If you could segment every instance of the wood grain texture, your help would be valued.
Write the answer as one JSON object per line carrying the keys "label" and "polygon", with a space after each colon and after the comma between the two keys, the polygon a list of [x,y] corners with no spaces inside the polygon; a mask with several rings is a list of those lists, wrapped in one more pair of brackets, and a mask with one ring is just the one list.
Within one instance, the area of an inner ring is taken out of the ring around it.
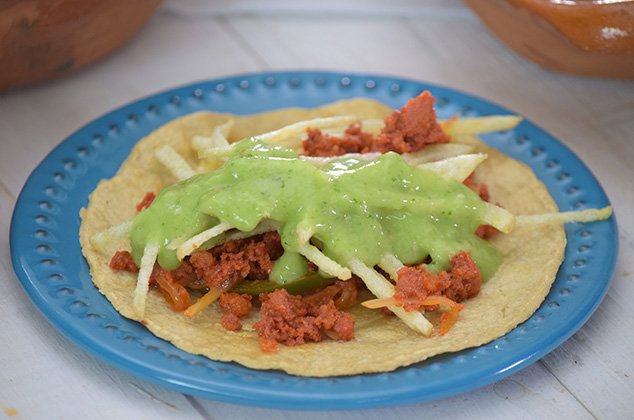
{"label": "wood grain texture", "polygon": [[[473,419],[541,418],[613,419],[632,418],[634,411],[634,341],[628,331],[634,319],[634,221],[630,215],[634,197],[631,181],[634,169],[634,82],[583,78],[545,71],[514,54],[490,34],[460,1],[433,0],[384,2],[374,1],[299,3],[277,0],[264,7],[255,0],[207,2],[200,0],[169,1],[132,42],[103,61],[67,78],[0,95],[0,236],[0,283],[4,288],[0,302],[0,418],[49,419],[65,418],[240,419],[264,418],[291,419],[301,416],[308,420],[334,418],[365,419],[455,419],[466,413]],[[79,127],[114,108],[151,93],[200,80],[249,72],[290,69],[320,69],[384,74],[430,82],[455,88],[503,105],[527,117],[567,145],[592,169],[612,200],[620,227],[620,253],[613,283],[606,298],[584,327],[545,358],[508,378],[478,390],[435,401],[399,407],[349,412],[303,412],[257,409],[186,396],[133,377],[104,364],[69,342],[43,319],[22,290],[11,267],[8,238],[12,206],[30,172],[51,149]]]}

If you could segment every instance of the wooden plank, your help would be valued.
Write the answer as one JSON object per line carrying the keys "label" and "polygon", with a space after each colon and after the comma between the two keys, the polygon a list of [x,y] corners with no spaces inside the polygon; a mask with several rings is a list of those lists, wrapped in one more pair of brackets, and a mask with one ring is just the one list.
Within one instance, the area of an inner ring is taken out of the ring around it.
{"label": "wooden plank", "polygon": [[[183,395],[134,378],[94,359],[61,336],[38,314],[15,279],[9,260],[8,241],[0,242],[0,280],[6,289],[0,297],[0,407],[17,418],[250,418],[256,417],[321,419],[344,416],[351,419],[458,418],[469,412],[470,418],[624,418],[633,412],[631,340],[627,328],[634,317],[630,303],[633,296],[632,265],[634,221],[627,217],[634,200],[627,174],[633,174],[634,86],[629,82],[588,79],[552,73],[530,64],[505,48],[457,1],[390,2],[391,11],[380,1],[363,2],[363,10],[331,0],[310,7],[278,0],[267,10],[252,0],[241,2],[215,1],[212,10],[207,2],[169,0],[163,9],[131,43],[103,61],[75,75],[32,88],[3,94],[0,103],[0,181],[6,188],[0,191],[0,235],[7,239],[10,214],[15,198],[28,174],[53,146],[79,127],[108,110],[155,91],[198,80],[266,69],[321,69],[379,73],[433,82],[467,91],[505,105],[525,115],[569,145],[596,173],[614,202],[621,228],[621,256],[612,288],[597,312],[578,333],[542,361],[504,380],[478,390],[437,401],[408,406],[353,412],[291,412],[241,407]],[[190,12],[202,4],[206,9]]]}
{"label": "wooden plank", "polygon": [[[0,407],[17,419],[83,418],[87,419],[110,418],[163,419],[201,418],[199,414],[184,395],[144,381],[122,372],[98,360],[67,340],[44,319],[26,295],[13,271],[9,255],[9,243],[3,240],[0,244],[0,282],[3,286],[3,291],[0,295],[0,341],[2,345],[0,352]],[[9,222],[15,200],[5,190],[0,188],[0,237],[9,238]]]}
{"label": "wooden plank", "polygon": [[[612,290],[597,311],[581,329],[558,348],[543,359],[543,363],[559,380],[565,387],[581,401],[586,409],[598,418],[621,418],[626,413],[634,413],[634,384],[631,380],[634,376],[634,359],[631,354],[634,347],[634,339],[629,332],[629,326],[634,319],[631,313],[631,303],[623,296],[632,296],[634,292],[634,285],[631,280],[634,267],[631,260],[617,268],[617,273],[614,282],[625,283],[619,292]],[[624,244],[626,255],[634,255],[634,250],[631,242]]]}
{"label": "wooden plank", "polygon": [[467,416],[474,419],[504,420],[512,418],[558,419],[562,418],[593,419],[592,415],[540,364],[535,364],[503,380],[479,389],[438,400],[397,407],[390,407],[372,410],[307,412],[260,409],[230,405],[202,399],[197,399],[201,407],[212,418],[248,419],[257,417],[293,420],[300,417],[306,420],[324,420],[344,417],[348,420],[366,420],[370,418],[386,420],[415,419],[451,420]]}

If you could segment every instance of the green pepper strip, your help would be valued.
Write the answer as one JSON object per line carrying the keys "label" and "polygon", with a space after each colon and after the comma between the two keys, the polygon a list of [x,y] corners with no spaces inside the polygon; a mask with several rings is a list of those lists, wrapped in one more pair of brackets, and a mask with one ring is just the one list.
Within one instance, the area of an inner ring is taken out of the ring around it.
{"label": "green pepper strip", "polygon": [[247,294],[256,296],[262,293],[270,293],[277,289],[282,288],[286,289],[289,293],[294,295],[301,294],[305,292],[315,290],[330,284],[337,280],[337,278],[324,278],[317,273],[313,273],[284,284],[280,284],[274,281],[270,280],[243,281],[235,285],[230,291],[241,294]]}

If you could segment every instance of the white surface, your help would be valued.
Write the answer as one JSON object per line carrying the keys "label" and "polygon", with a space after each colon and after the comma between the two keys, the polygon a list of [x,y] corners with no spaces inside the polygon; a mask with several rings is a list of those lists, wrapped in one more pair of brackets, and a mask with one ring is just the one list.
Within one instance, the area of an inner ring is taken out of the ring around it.
{"label": "white surface", "polygon": [[[634,155],[634,82],[582,78],[548,72],[516,56],[489,34],[472,13],[458,0],[394,1],[371,1],[300,3],[279,0],[263,6],[258,1],[231,1],[173,0],[168,2],[131,43],[106,59],[70,77],[20,90],[0,94],[0,201],[0,283],[0,409],[0,417],[16,419],[243,419],[344,418],[364,420],[424,418],[451,419],[467,414],[474,419],[540,418],[611,419],[634,418],[634,341],[630,330],[634,319],[634,228],[631,210],[634,205],[632,182]],[[384,74],[440,84],[468,92],[515,110],[565,142],[589,166],[606,189],[619,218],[620,254],[613,284],[603,304],[579,332],[544,359],[498,383],[449,398],[409,406],[351,412],[295,412],[242,407],[183,395],[132,377],[98,361],[52,329],[30,302],[13,273],[8,249],[9,223],[15,200],[30,172],[54,146],[81,126],[116,107],[152,93],[196,81],[248,72],[291,69],[322,69]]]}

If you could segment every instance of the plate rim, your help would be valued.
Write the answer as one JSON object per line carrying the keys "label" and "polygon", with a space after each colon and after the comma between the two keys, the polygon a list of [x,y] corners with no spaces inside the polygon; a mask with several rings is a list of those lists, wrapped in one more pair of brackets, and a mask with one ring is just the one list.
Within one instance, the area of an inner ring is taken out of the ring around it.
{"label": "plate rim", "polygon": [[[43,307],[47,300],[34,285],[34,273],[29,271],[32,267],[25,265],[19,248],[21,239],[17,236],[22,218],[20,209],[34,184],[40,168],[53,159],[78,136],[97,124],[109,123],[109,117],[163,96],[205,85],[220,84],[228,85],[236,81],[261,79],[267,77],[290,80],[294,77],[303,80],[310,77],[314,79],[318,77],[359,80],[364,79],[394,81],[447,92],[512,113],[514,111],[493,102],[459,90],[435,84],[398,77],[349,72],[309,71],[290,71],[286,72],[256,72],[195,82],[142,97],[103,114],[80,128],[57,145],[36,167],[26,181],[16,202],[10,225],[10,248],[12,261],[16,275],[32,301],[45,318],[68,339],[97,358],[130,374],[184,393],[227,402],[271,408],[314,410],[376,408],[432,400],[479,388],[501,379],[535,362],[561,344],[582,326],[596,309],[605,296],[611,284],[618,253],[618,229],[614,215],[608,222],[612,233],[611,244],[614,250],[606,264],[611,267],[607,275],[608,279],[598,293],[599,297],[589,304],[585,315],[576,319],[567,328],[567,333],[552,340],[544,347],[518,355],[518,362],[510,366],[505,366],[493,372],[489,369],[488,373],[475,382],[456,384],[450,389],[444,389],[421,396],[420,387],[393,389],[382,397],[374,392],[365,396],[358,392],[352,392],[347,395],[308,394],[287,391],[282,394],[277,391],[261,390],[257,397],[241,398],[231,394],[229,387],[222,390],[203,389],[205,384],[194,381],[185,384],[188,377],[145,366],[131,366],[125,355],[115,351],[110,354],[97,351],[101,344],[92,337],[75,337],[76,332],[69,323],[68,318],[56,316]],[[524,121],[542,134],[565,154],[571,155],[584,174],[594,180],[605,200],[609,203],[605,192],[587,166],[565,145],[530,121]],[[247,371],[257,377],[263,372],[237,366],[232,366],[239,372]],[[314,381],[327,384],[330,378],[309,378],[304,383]],[[391,374],[377,374],[355,375],[359,377],[375,378]],[[342,381],[352,377],[336,377],[336,381]],[[405,367],[396,371],[402,372],[412,368]],[[578,234],[567,230],[567,234]],[[284,403],[285,398],[293,401]]]}

